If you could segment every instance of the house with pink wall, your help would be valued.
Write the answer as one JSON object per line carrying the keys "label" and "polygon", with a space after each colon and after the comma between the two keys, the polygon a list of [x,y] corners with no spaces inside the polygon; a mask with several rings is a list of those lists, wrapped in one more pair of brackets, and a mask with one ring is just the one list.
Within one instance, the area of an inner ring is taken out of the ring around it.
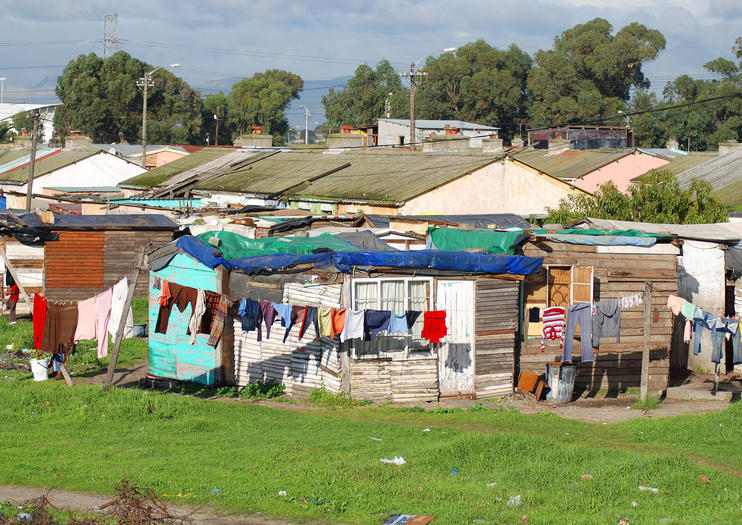
{"label": "house with pink wall", "polygon": [[669,163],[670,159],[638,149],[625,148],[623,149],[575,150],[567,149],[555,152],[544,149],[530,149],[514,155],[513,160],[545,174],[571,184],[576,187],[592,194],[603,184],[611,180],[621,192],[625,192],[635,178],[653,169],[661,168]]}

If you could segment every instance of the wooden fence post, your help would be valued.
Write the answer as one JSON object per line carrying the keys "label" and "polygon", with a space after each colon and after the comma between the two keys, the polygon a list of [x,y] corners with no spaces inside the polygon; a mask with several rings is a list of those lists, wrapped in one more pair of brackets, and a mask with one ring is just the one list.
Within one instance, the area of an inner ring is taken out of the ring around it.
{"label": "wooden fence post", "polygon": [[144,262],[145,250],[145,246],[142,246],[138,263],[135,269],[132,281],[129,286],[123,312],[117,330],[106,376],[104,380],[104,389],[108,390],[112,382],[118,358],[119,351],[122,341],[128,315],[128,311],[131,306],[137,283],[140,271]]}
{"label": "wooden fence post", "polygon": [[651,329],[652,293],[652,283],[647,281],[644,287],[644,335],[642,355],[641,381],[640,386],[640,401],[644,402],[647,398],[650,355]]}

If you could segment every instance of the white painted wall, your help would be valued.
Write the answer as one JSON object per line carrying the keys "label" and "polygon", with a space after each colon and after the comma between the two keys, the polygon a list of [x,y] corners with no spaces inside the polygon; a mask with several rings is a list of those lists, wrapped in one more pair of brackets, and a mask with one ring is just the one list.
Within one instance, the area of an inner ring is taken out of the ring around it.
{"label": "white painted wall", "polygon": [[[410,126],[391,122],[383,120],[379,120],[378,141],[378,145],[398,145],[400,136],[404,137],[404,145],[409,145]],[[467,137],[478,137],[469,140],[469,146],[473,148],[482,148],[482,136],[488,132],[481,130],[459,129],[458,133]],[[416,126],[415,131],[415,142],[420,143],[425,139],[434,134],[444,134],[446,129],[428,129],[430,128],[422,129]],[[497,136],[497,131],[493,131],[492,134]]]}
{"label": "white painted wall", "polygon": [[512,213],[522,215],[547,213],[547,208],[558,208],[560,200],[574,193],[582,193],[581,191],[553,178],[545,176],[510,160],[502,160],[491,164],[407,202],[399,211],[399,215],[443,214]]}
{"label": "white painted wall", "polygon": [[[725,270],[724,253],[720,244],[690,240],[685,240],[683,244],[683,255],[678,258],[678,295],[709,312],[718,315],[724,315],[725,297]],[[698,366],[707,371],[713,371],[714,365],[711,360],[711,336],[709,330],[704,330],[702,341],[702,352],[697,356],[692,355],[692,346],[689,351],[688,368],[694,371]]]}

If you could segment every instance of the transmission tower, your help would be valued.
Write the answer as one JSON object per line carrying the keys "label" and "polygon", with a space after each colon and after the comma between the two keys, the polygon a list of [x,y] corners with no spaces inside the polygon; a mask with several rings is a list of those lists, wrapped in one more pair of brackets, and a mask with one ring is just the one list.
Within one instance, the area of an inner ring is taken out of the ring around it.
{"label": "transmission tower", "polygon": [[107,58],[119,50],[119,43],[117,27],[118,21],[118,14],[110,14],[104,16],[104,58]]}

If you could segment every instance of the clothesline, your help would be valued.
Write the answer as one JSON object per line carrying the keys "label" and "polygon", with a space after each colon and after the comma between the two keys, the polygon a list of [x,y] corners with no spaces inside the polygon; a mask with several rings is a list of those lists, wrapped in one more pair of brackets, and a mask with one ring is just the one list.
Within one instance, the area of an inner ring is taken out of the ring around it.
{"label": "clothesline", "polygon": [[[59,301],[51,300],[38,293],[34,295],[32,316],[33,320],[33,334],[34,348],[40,352],[60,356],[55,358],[55,367],[58,361],[63,363],[70,348],[82,339],[95,339],[97,343],[97,355],[99,359],[108,356],[108,333],[114,336],[123,315],[128,289],[128,278],[124,277],[113,286],[96,295],[81,301]],[[131,337],[133,325],[133,314],[129,307],[124,337]]]}
{"label": "clothesline", "polygon": [[191,344],[195,344],[197,333],[210,335],[207,344],[216,346],[221,336],[227,316],[231,314],[240,318],[242,329],[247,332],[257,330],[257,340],[262,341],[264,326],[266,339],[270,338],[271,327],[278,318],[285,329],[283,338],[284,344],[293,326],[299,325],[299,340],[303,338],[311,325],[315,329],[315,339],[322,337],[339,338],[341,342],[351,339],[373,340],[379,332],[409,334],[419,317],[423,317],[422,337],[433,343],[438,343],[447,335],[446,314],[444,310],[424,311],[406,311],[400,314],[386,310],[335,308],[270,302],[247,297],[237,300],[215,292],[193,288],[162,279],[155,287],[159,284],[161,292],[157,299],[160,305],[155,332],[166,334],[173,304],[182,312],[191,304],[191,316],[187,324]]}
{"label": "clothesline", "polygon": [[683,338],[684,342],[690,344],[692,339],[693,355],[699,355],[702,350],[702,334],[705,329],[711,331],[712,345],[711,361],[717,364],[720,363],[724,350],[724,340],[731,340],[733,348],[732,356],[733,364],[742,364],[742,352],[740,342],[740,320],[738,316],[728,317],[715,315],[705,311],[701,308],[678,296],[670,295],[667,302],[667,306],[675,316],[682,315],[686,320],[684,328]]}

